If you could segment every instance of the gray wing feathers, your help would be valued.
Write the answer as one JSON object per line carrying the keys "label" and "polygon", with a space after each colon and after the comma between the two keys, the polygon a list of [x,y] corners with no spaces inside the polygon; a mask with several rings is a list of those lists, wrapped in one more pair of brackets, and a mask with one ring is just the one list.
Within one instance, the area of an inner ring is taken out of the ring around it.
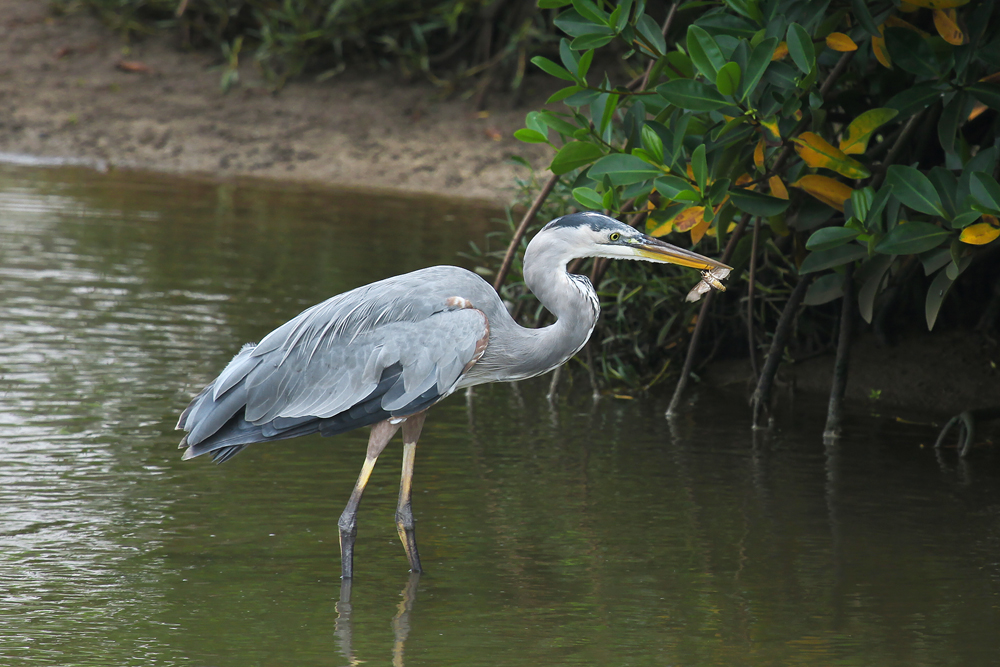
{"label": "gray wing feathers", "polygon": [[383,397],[382,407],[389,412],[399,410],[435,386],[441,395],[449,394],[465,367],[474,358],[476,343],[486,332],[485,318],[480,311],[467,309],[438,312],[418,322],[392,322],[364,332],[351,332],[351,336],[335,335],[335,328],[326,327],[318,332],[319,341],[306,336],[292,338],[290,349],[283,346],[274,349],[246,376],[247,400],[246,418],[255,424],[281,418],[317,417],[326,418],[341,413],[372,393],[386,368],[398,362],[402,367],[401,377]]}
{"label": "gray wing feathers", "polygon": [[[342,294],[310,308],[266,336],[257,346],[245,345],[212,384],[196,398],[182,416],[178,427],[190,431],[185,441],[190,446],[208,439],[245,407],[244,420],[260,428],[263,436],[271,438],[314,420],[335,417],[370,397],[378,388],[382,410],[402,417],[415,405],[428,405],[428,400],[450,394],[467,368],[481,356],[490,331],[487,317],[475,304],[496,298],[492,288],[476,275],[453,267],[436,267],[389,279]],[[470,298],[474,307],[460,307],[449,302],[451,296]],[[397,376],[384,374],[389,367],[402,370]],[[379,383],[395,376],[391,387]]]}

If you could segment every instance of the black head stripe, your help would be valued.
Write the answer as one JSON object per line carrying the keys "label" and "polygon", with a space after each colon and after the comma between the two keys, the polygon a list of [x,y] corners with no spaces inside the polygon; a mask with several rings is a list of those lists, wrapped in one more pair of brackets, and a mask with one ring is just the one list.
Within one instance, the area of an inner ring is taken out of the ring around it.
{"label": "black head stripe", "polygon": [[599,231],[608,227],[609,223],[620,224],[615,220],[597,212],[588,212],[575,213],[563,216],[551,221],[543,229],[568,228],[584,226],[588,226],[594,231]]}

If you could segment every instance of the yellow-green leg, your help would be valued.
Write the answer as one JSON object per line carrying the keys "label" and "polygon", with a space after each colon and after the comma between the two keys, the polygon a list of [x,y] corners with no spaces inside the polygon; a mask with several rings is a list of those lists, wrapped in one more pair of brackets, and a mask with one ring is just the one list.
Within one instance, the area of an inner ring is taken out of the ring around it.
{"label": "yellow-green leg", "polygon": [[373,426],[363,467],[348,503],[338,522],[342,562],[342,578],[349,579],[353,576],[353,557],[356,534],[356,520],[358,508],[363,494],[378,457],[399,428],[400,424],[392,424],[388,421],[384,421]]}
{"label": "yellow-green leg", "polygon": [[411,499],[412,479],[416,446],[427,413],[423,412],[409,416],[402,426],[404,443],[403,458],[399,497],[395,518],[398,532],[409,562],[411,572],[418,573],[422,571],[415,536],[415,523],[412,512]]}

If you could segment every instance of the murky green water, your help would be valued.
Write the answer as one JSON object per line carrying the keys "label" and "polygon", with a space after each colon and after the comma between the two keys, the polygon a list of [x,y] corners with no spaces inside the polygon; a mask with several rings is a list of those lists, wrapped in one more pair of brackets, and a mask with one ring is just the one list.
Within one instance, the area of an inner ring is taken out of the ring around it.
{"label": "murky green water", "polygon": [[965,465],[928,447],[932,430],[853,414],[845,442],[833,449],[819,443],[824,406],[803,402],[774,435],[752,437],[740,396],[704,396],[673,425],[663,420],[664,399],[590,402],[589,390],[568,390],[554,407],[544,401],[545,381],[481,388],[471,397],[456,395],[431,413],[418,452],[414,502],[426,575],[410,578],[393,523],[401,448],[386,450],[362,505],[352,598],[342,603],[336,523],[363,459],[365,433],[256,446],[223,466],[179,460],[175,416],[240,346],[328,295],[383,276],[454,259],[470,236],[481,239],[490,214],[434,202],[259,184],[221,185],[149,176],[5,166],[0,175],[0,665],[348,665],[989,665],[1000,655],[1000,457],[979,449]]}

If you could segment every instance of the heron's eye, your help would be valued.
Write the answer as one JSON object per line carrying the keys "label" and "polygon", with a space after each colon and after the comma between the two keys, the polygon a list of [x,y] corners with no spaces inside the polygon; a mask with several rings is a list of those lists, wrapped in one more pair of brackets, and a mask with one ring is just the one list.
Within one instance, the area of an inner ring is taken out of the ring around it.
{"label": "heron's eye", "polygon": [[621,236],[621,234],[617,232],[615,232],[610,234],[609,239],[609,240],[613,242],[619,240]]}

